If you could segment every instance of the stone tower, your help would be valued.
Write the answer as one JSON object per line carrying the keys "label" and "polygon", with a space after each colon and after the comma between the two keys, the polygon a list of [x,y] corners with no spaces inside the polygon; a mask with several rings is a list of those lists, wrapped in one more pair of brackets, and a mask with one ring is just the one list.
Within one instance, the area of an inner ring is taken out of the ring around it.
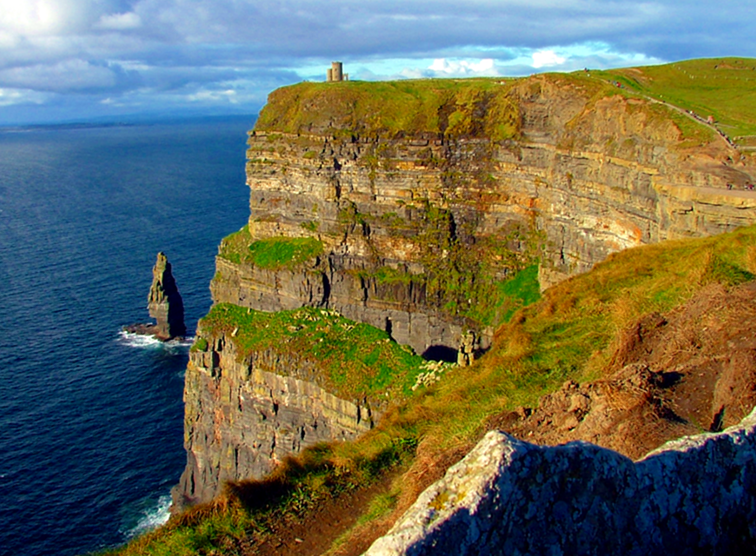
{"label": "stone tower", "polygon": [[338,82],[348,80],[348,75],[343,73],[343,66],[342,62],[332,62],[331,67],[327,71],[327,82]]}

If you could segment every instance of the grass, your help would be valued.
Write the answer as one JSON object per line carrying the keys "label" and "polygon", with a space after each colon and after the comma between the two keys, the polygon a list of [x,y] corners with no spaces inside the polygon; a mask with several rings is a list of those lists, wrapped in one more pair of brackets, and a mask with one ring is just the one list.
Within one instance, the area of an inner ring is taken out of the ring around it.
{"label": "grass", "polygon": [[319,240],[309,237],[273,237],[253,242],[249,247],[249,257],[252,264],[260,268],[273,269],[288,268],[300,265],[306,261],[311,260],[323,253],[323,245]]}
{"label": "grass", "polygon": [[711,115],[728,135],[735,138],[756,135],[756,62],[754,58],[721,58],[692,60],[663,65],[602,71],[591,70],[592,75],[603,79],[619,81],[629,90],[667,102],[686,110],[691,110],[704,118]]}
{"label": "grass", "polygon": [[[519,123],[516,107],[507,96],[509,84],[500,79],[480,79],[450,80],[439,79],[380,82],[303,83],[278,89],[269,96],[267,104],[261,112],[256,125],[256,130],[295,133],[310,130],[331,127],[370,134],[423,133],[443,133],[453,136],[485,133],[496,141],[517,136]],[[487,115],[483,118],[478,117],[482,113]]]}
{"label": "grass", "polygon": [[323,244],[318,239],[310,237],[273,237],[253,242],[249,234],[248,227],[246,226],[240,230],[224,238],[219,249],[219,256],[236,264],[250,264],[259,268],[276,270],[293,268],[314,259],[323,253]]}
{"label": "grass", "polygon": [[395,343],[386,332],[372,326],[347,319],[333,311],[309,307],[274,313],[262,312],[224,303],[215,305],[200,322],[198,343],[202,340],[224,334],[234,342],[241,357],[250,356],[253,352],[272,351],[298,360],[300,368],[309,368],[314,379],[331,392],[346,399],[366,397],[408,395],[425,361],[409,348]]}

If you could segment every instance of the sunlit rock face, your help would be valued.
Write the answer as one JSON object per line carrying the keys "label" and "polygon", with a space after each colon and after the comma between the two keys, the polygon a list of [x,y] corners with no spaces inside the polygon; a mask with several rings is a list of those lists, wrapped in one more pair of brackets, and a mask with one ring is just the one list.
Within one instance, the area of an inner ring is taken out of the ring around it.
{"label": "sunlit rock face", "polygon": [[[683,137],[669,110],[642,99],[599,95],[574,79],[538,75],[497,91],[484,91],[464,101],[439,97],[433,117],[438,129],[420,125],[403,132],[384,132],[357,118],[361,99],[345,101],[346,88],[328,88],[313,100],[294,87],[274,92],[249,140],[247,182],[251,191],[248,243],[274,237],[313,238],[323,243],[323,253],[291,268],[264,268],[220,256],[212,290],[214,299],[268,311],[307,305],[333,308],[349,318],[387,329],[397,341],[411,345],[418,353],[436,350],[453,360],[462,335],[472,329],[485,350],[498,317],[479,308],[491,303],[495,285],[529,260],[539,260],[542,288],[584,271],[616,251],[665,239],[711,235],[756,222],[756,195],[743,189],[729,191],[726,184],[756,181],[753,161],[716,136],[701,144]],[[369,120],[388,120],[395,105],[375,100]],[[289,127],[292,113],[306,113],[308,119],[294,133]],[[497,118],[503,118],[513,131],[505,138],[495,136]],[[450,133],[456,121],[469,116],[471,122],[464,133]],[[507,113],[501,117],[503,97]]]}
{"label": "sunlit rock face", "polygon": [[666,444],[636,463],[617,453],[587,443],[573,442],[558,447],[542,447],[523,442],[500,432],[490,432],[461,462],[450,468],[445,477],[427,489],[388,534],[375,542],[365,556],[453,554],[466,555],[521,554],[620,554],[641,555],[664,554],[736,554],[752,552],[756,533],[756,412],[723,433],[688,437]]}
{"label": "sunlit rock face", "polygon": [[[642,99],[605,93],[571,76],[539,76],[461,95],[447,89],[423,93],[432,111],[403,114],[407,128],[389,130],[374,122],[395,121],[402,104],[387,102],[367,86],[354,83],[331,84],[308,97],[307,90],[318,86],[306,83],[273,92],[249,138],[245,179],[250,189],[250,217],[246,228],[221,242],[211,289],[214,301],[270,312],[307,306],[334,310],[351,320],[374,325],[427,358],[454,361],[475,357],[487,349],[507,307],[496,301],[502,282],[535,263],[542,288],[584,271],[616,251],[669,238],[705,236],[756,222],[756,196],[742,189],[729,191],[726,184],[754,182],[755,164],[715,136],[699,143],[684,137],[669,111]],[[176,500],[203,501],[220,491],[224,480],[239,480],[267,472],[287,453],[295,453],[310,441],[353,438],[372,422],[358,402],[333,399],[310,378],[295,357],[273,361],[258,353],[253,361],[236,361],[231,337],[208,338],[208,351],[194,352],[187,371],[185,440],[189,457]],[[305,240],[305,256],[263,263],[250,256],[250,247],[271,240]]]}
{"label": "sunlit rock face", "polygon": [[232,337],[221,334],[212,337],[200,328],[197,334],[210,340],[205,351],[196,350],[191,352],[185,380],[185,443],[188,459],[180,483],[173,491],[175,509],[210,500],[221,493],[225,482],[264,477],[287,456],[299,453],[303,448],[321,442],[352,439],[373,427],[373,414],[365,404],[339,398],[318,385],[312,376],[311,363],[294,353],[286,356],[274,351],[256,352],[247,357],[240,357]]}

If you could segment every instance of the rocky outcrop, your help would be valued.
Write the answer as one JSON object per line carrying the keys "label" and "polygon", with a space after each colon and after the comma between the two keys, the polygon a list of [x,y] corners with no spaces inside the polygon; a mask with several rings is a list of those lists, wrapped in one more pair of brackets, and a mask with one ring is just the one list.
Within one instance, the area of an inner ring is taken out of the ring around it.
{"label": "rocky outcrop", "polygon": [[158,252],[156,264],[153,268],[153,279],[148,296],[148,305],[149,315],[157,321],[153,324],[139,324],[123,327],[127,332],[145,335],[151,335],[161,340],[166,341],[176,338],[182,338],[186,333],[183,301],[172,273],[172,268],[164,252]]}
{"label": "rocky outcrop", "polygon": [[[464,331],[474,330],[483,350],[490,343],[492,327],[499,323],[497,284],[536,258],[541,261],[540,278],[543,287],[589,269],[615,251],[660,240],[720,233],[756,221],[756,195],[741,188],[729,191],[727,184],[752,182],[756,172],[752,161],[715,136],[693,140],[684,136],[675,122],[676,112],[645,100],[606,93],[575,77],[537,76],[463,99],[445,100],[440,92],[434,117],[438,127],[418,125],[412,131],[394,132],[369,127],[371,122],[354,120],[360,100],[329,97],[347,89],[332,89],[313,99],[305,96],[306,85],[272,94],[249,141],[247,182],[251,190],[247,244],[272,237],[312,237],[323,243],[323,253],[301,264],[267,269],[220,252],[217,275],[212,284],[213,299],[269,311],[308,305],[333,308],[349,318],[383,328],[420,353],[446,350],[452,362]],[[311,118],[292,131],[286,118],[269,115],[299,102]],[[505,102],[512,132],[498,137],[494,129]],[[376,103],[371,120],[379,120],[396,105]],[[465,117],[472,122],[463,132],[450,132]]]}
{"label": "rocky outcrop", "polygon": [[541,398],[537,407],[520,409],[488,418],[488,428],[504,430],[516,437],[533,443],[553,445],[576,440],[587,441],[637,459],[669,440],[704,430],[716,432],[740,422],[756,405],[756,284],[752,281],[728,288],[716,282],[704,287],[682,305],[664,314],[650,312],[618,333],[614,352],[600,379],[582,384],[569,380],[558,390]]}
{"label": "rocky outcrop", "polygon": [[184,336],[186,332],[183,302],[172,273],[171,265],[163,252],[157,254],[157,260],[153,270],[153,279],[148,298],[148,307],[150,316],[156,320],[156,335],[162,339],[167,339]]}
{"label": "rocky outcrop", "polygon": [[738,425],[720,433],[688,437],[669,443],[636,463],[614,452],[579,441],[556,447],[541,447],[516,440],[504,433],[491,431],[468,456],[449,470],[444,478],[427,489],[387,535],[377,540],[365,554],[371,556],[442,554],[476,555],[497,554],[623,554],[634,555],[679,554],[732,554],[753,552],[756,535],[756,411]]}
{"label": "rocky outcrop", "polygon": [[247,357],[241,357],[233,338],[223,335],[211,336],[199,326],[198,335],[203,345],[201,349],[193,348],[186,372],[184,396],[185,406],[185,443],[188,459],[179,484],[173,491],[174,511],[198,502],[205,502],[220,494],[226,481],[263,477],[287,456],[315,443],[339,440],[350,440],[373,426],[373,415],[368,404],[341,399],[317,384],[311,361],[295,353],[284,355],[274,350],[255,352]]}

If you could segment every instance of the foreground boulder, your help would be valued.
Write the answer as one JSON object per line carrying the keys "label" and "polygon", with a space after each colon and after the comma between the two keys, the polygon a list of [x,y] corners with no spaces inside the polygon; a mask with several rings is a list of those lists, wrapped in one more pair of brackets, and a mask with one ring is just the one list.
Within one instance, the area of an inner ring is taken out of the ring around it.
{"label": "foreground boulder", "polygon": [[124,327],[127,332],[146,335],[152,335],[164,341],[183,337],[186,333],[183,302],[172,273],[172,268],[164,252],[158,252],[156,264],[153,268],[153,279],[148,297],[148,305],[149,315],[156,320],[156,324],[137,324]]}
{"label": "foreground boulder", "polygon": [[427,489],[394,527],[365,553],[369,556],[443,554],[473,555],[502,554],[622,554],[647,556],[653,554],[726,554],[751,553],[756,540],[756,410],[739,424],[721,433],[692,436],[668,443],[636,463],[613,451],[582,442],[572,442],[558,447],[542,447],[520,441],[502,432],[491,432],[461,461],[449,469],[445,477]]}

